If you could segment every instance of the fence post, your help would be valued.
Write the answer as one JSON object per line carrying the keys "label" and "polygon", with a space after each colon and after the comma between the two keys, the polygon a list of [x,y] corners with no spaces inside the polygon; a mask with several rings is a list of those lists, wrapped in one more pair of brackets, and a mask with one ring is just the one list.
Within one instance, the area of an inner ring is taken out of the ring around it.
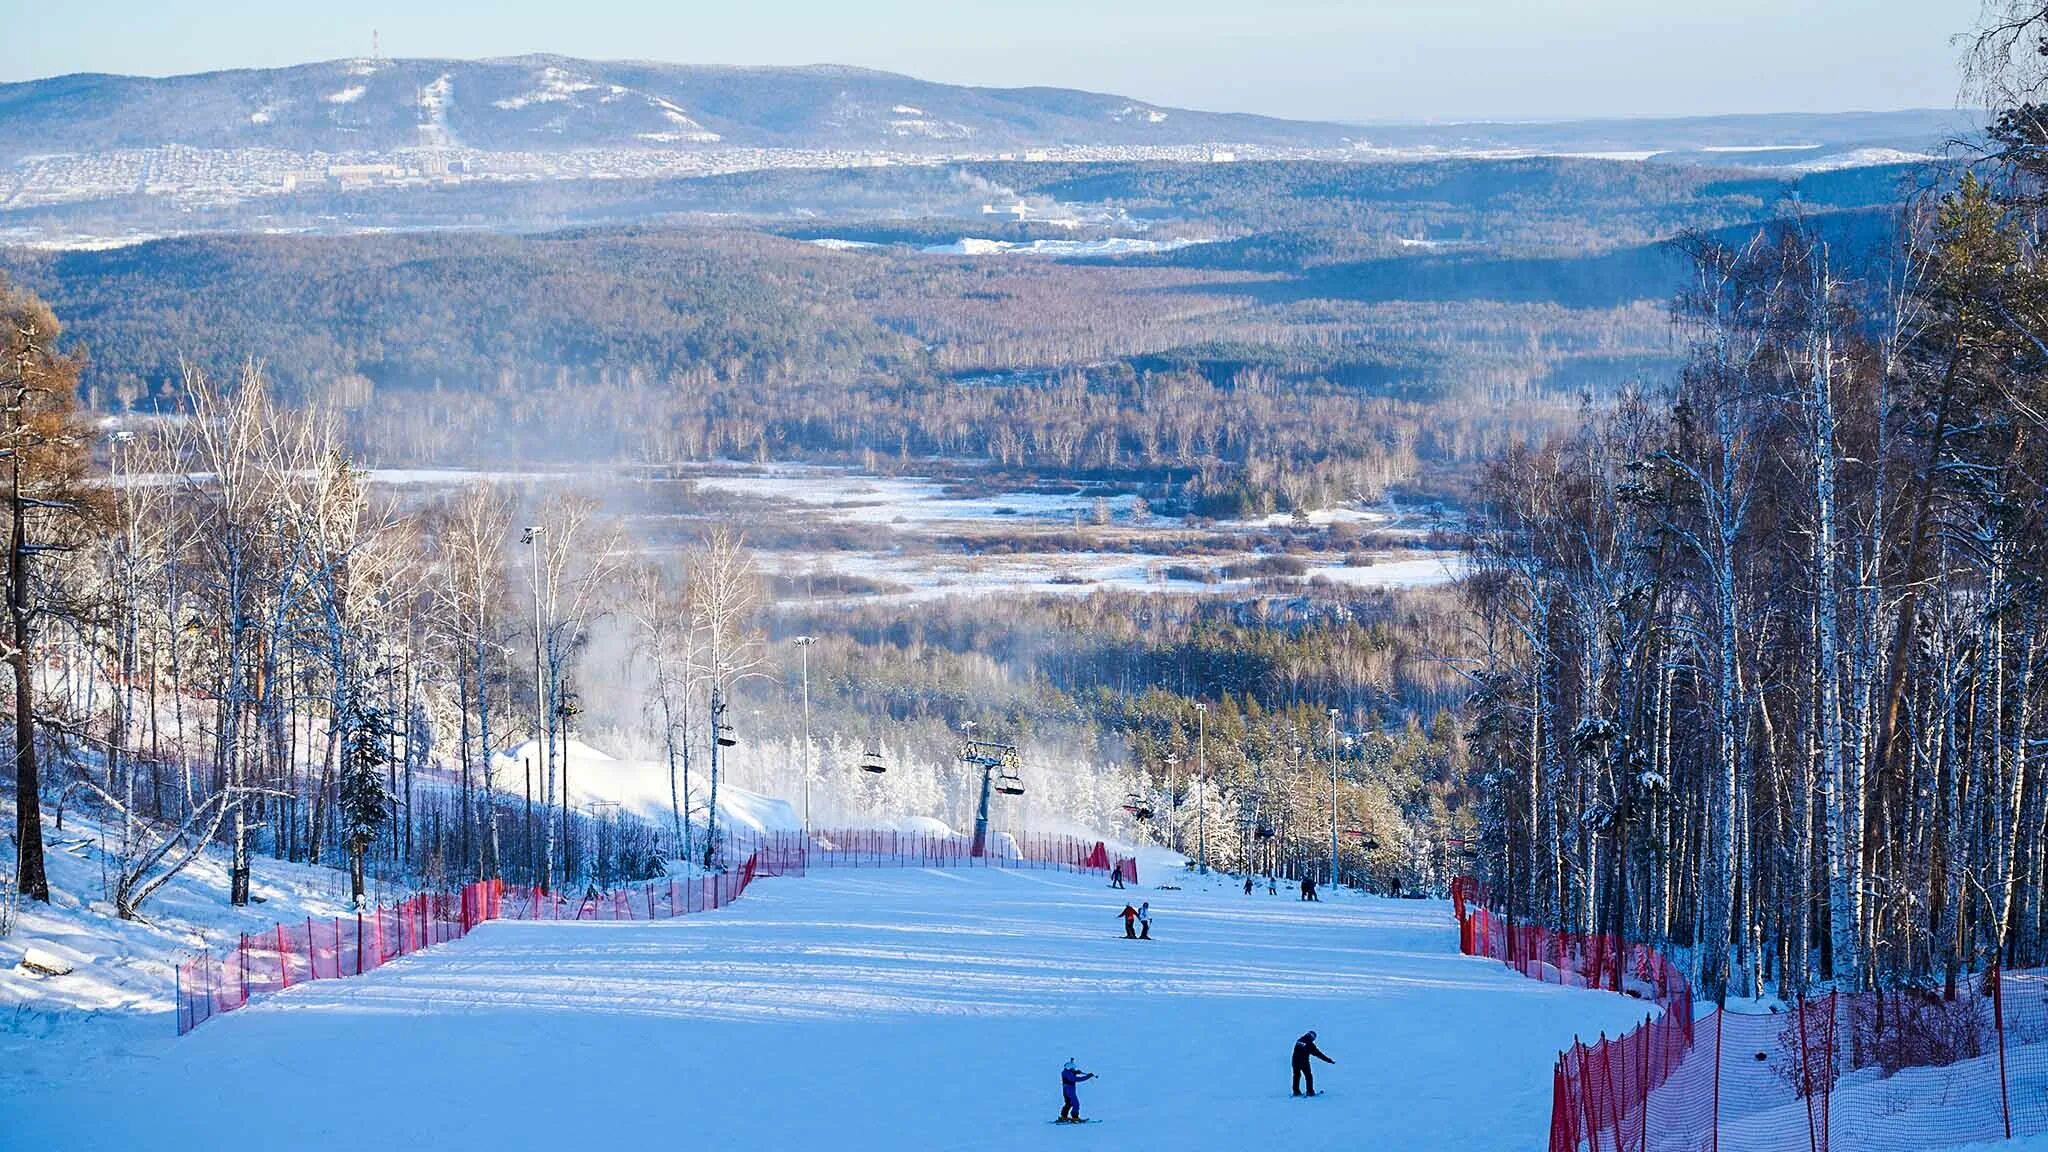
{"label": "fence post", "polygon": [[2002,1113],[2006,1140],[2011,1140],[2013,1135],[2009,1096],[2005,1031],[2003,1025],[2002,997],[2003,975],[1995,960],[1990,972],[1992,985],[1995,1028],[1999,1049],[1999,1063]]}
{"label": "fence post", "polygon": [[1636,1032],[1642,1054],[1640,1065],[1641,1075],[1638,1086],[1642,1119],[1639,1130],[1640,1138],[1636,1148],[1648,1150],[1648,1105],[1650,1093],[1650,1050],[1652,1043],[1652,1020],[1648,1019]]}
{"label": "fence post", "polygon": [[362,914],[359,906],[355,913],[356,925],[356,943],[357,947],[356,956],[357,960],[356,975],[360,976],[364,972],[363,949],[364,944]]}
{"label": "fence post", "polygon": [[1575,1035],[1572,1053],[1578,1073],[1579,1095],[1581,1101],[1587,1138],[1590,1146],[1597,1150],[1597,1126],[1594,1105],[1590,1088],[1587,1055],[1589,1051]]}
{"label": "fence post", "polygon": [[1725,1008],[1717,1007],[1714,1014],[1715,1024],[1715,1039],[1713,1089],[1713,1110],[1712,1125],[1713,1141],[1711,1152],[1719,1152],[1718,1142],[1720,1109],[1720,1091],[1722,1056],[1722,1041],[1725,1028]]}

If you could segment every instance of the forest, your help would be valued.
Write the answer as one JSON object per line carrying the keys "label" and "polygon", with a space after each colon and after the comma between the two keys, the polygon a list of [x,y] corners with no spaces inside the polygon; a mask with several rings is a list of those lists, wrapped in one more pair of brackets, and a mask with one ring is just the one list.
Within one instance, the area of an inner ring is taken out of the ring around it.
{"label": "forest", "polygon": [[1739,240],[1697,237],[1675,321],[1684,337],[1684,368],[1668,383],[1632,391],[1580,429],[1504,455],[1481,482],[1474,577],[1463,588],[1481,650],[1469,724],[1475,770],[1484,782],[1486,872],[1514,918],[1656,943],[1683,957],[1710,998],[1796,994],[1812,988],[1916,985],[1954,991],[1963,973],[2041,964],[2048,941],[2048,787],[2043,748],[2044,412],[2048,412],[2048,273],[2040,264],[2044,175],[2037,47],[2048,43],[2048,14],[2021,5],[1977,44],[1995,114],[1986,151],[1910,204],[1899,244],[1878,257],[1848,253],[1796,218]]}

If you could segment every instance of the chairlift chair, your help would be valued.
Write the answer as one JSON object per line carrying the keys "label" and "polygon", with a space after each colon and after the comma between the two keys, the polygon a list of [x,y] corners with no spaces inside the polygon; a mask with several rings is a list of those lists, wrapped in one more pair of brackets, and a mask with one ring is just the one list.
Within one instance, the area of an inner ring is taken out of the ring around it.
{"label": "chairlift chair", "polygon": [[1018,796],[1024,794],[1025,789],[1020,777],[1013,771],[998,774],[994,779],[993,786],[995,791],[1006,796]]}
{"label": "chairlift chair", "polygon": [[859,764],[860,769],[865,772],[880,774],[888,770],[879,750],[870,749],[863,752]]}
{"label": "chairlift chair", "polygon": [[1136,819],[1141,821],[1148,820],[1153,816],[1153,811],[1150,803],[1138,794],[1134,793],[1128,797],[1122,806],[1123,810],[1130,814]]}
{"label": "chairlift chair", "polygon": [[739,741],[732,725],[726,724],[717,724],[715,728],[715,741],[721,747],[732,747],[737,745]]}

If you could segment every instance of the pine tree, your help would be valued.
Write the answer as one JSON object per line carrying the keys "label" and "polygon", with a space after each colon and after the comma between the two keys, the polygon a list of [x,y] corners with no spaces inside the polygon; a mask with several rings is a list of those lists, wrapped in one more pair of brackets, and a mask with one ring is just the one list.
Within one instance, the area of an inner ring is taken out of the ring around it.
{"label": "pine tree", "polygon": [[352,686],[340,789],[340,814],[350,861],[352,899],[360,907],[365,893],[365,855],[390,811],[392,801],[382,770],[389,760],[390,723],[381,709],[369,700],[365,686],[359,682]]}

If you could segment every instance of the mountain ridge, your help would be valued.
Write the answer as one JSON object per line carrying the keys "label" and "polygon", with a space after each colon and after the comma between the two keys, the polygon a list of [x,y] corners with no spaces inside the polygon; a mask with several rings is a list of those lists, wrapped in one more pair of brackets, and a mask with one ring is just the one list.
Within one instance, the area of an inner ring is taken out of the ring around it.
{"label": "mountain ridge", "polygon": [[1932,151],[1976,126],[1967,110],[1924,109],[1525,121],[1503,119],[1417,122],[1306,120],[1172,106],[1110,92],[1042,85],[1012,87],[943,83],[853,64],[701,65],[642,59],[590,60],[547,52],[473,59],[351,57],[271,68],[236,68],[161,77],[87,71],[0,84],[0,159],[174,146],[368,154],[436,147],[550,153],[596,149],[657,151],[714,148],[831,149],[949,154],[1079,146],[1179,147],[1233,145],[1371,155],[1388,149],[1684,152],[1748,146],[1771,149]]}
{"label": "mountain ridge", "polygon": [[1048,87],[1006,88],[941,84],[877,70],[834,64],[764,67],[683,65],[651,61],[590,61],[548,53],[480,60],[347,58],[271,69],[237,69],[164,77],[82,73],[0,85],[0,157],[171,146],[375,153],[414,147],[461,146],[491,151],[560,151],[595,148],[754,147],[924,151],[1084,144],[1191,145],[1219,141],[1305,148],[1343,147],[1357,133],[1340,125],[1176,108],[1114,94]]}

